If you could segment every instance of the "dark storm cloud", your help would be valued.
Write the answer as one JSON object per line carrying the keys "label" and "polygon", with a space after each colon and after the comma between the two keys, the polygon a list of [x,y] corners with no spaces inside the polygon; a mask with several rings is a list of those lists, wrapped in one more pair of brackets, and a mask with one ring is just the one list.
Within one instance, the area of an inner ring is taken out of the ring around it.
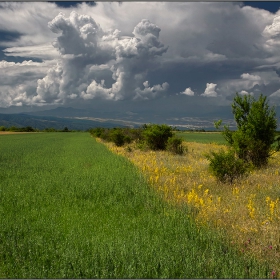
{"label": "dark storm cloud", "polygon": [[[11,40],[3,51],[8,57],[34,58],[29,66],[22,60],[13,65],[2,63],[3,72],[7,73],[5,87],[0,90],[2,104],[14,104],[53,105],[58,104],[88,106],[109,110],[109,108],[134,112],[141,110],[153,110],[166,115],[175,113],[183,115],[186,111],[201,114],[207,114],[222,106],[229,106],[235,92],[257,95],[261,92],[272,97],[278,102],[280,83],[279,76],[280,70],[280,14],[238,3],[222,2],[217,3],[205,2],[194,3],[190,2],[175,3],[167,2],[111,3],[98,2],[93,7],[84,2],[75,2],[71,8],[68,2],[58,7],[56,3],[35,3],[35,8],[26,3],[2,4],[0,30],[16,30],[20,35],[15,40]],[[13,11],[17,11],[19,23],[12,20],[11,6]],[[41,63],[35,65],[35,58]]]}

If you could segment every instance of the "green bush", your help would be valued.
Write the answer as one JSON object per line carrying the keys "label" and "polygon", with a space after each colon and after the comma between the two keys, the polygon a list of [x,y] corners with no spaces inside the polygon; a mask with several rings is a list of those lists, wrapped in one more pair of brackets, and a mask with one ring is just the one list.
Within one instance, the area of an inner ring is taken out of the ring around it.
{"label": "green bush", "polygon": [[174,136],[169,138],[168,137],[167,145],[166,147],[167,151],[172,152],[170,153],[182,155],[184,151],[182,144],[182,140],[183,141],[181,138],[175,137]]}
{"label": "green bush", "polygon": [[25,127],[24,127],[20,129],[19,130],[23,132],[35,132],[36,131],[33,127],[29,126]]}
{"label": "green bush", "polygon": [[51,127],[52,128],[46,128],[42,131],[45,132],[57,132],[57,130],[56,129]]}
{"label": "green bush", "polygon": [[0,131],[5,131],[8,130],[4,127],[6,126],[0,126]]}
{"label": "green bush", "polygon": [[150,125],[146,125],[144,128],[143,133],[142,133],[146,143],[150,149],[155,150],[165,150],[167,144],[168,138],[173,136],[172,129],[170,126],[163,124],[164,125],[151,124]]}
{"label": "green bush", "polygon": [[100,138],[103,140],[108,141],[113,141],[111,139],[110,130],[108,129],[104,129],[104,131],[100,134]]}
{"label": "green bush", "polygon": [[90,133],[94,136],[99,138],[100,136],[101,138],[101,135],[104,131],[106,129],[99,127],[91,129],[90,128]]}
{"label": "green bush", "polygon": [[123,133],[120,129],[115,129],[110,132],[110,137],[111,141],[115,143],[115,145],[119,147],[124,145],[125,143],[126,136]]}
{"label": "green bush", "polygon": [[249,170],[250,165],[245,162],[241,159],[236,156],[234,151],[232,150],[226,151],[222,150],[219,152],[213,152],[213,151],[206,155],[206,157],[210,162],[209,168],[211,173],[221,182],[224,183],[228,183],[232,184],[234,180],[236,180],[240,178],[245,175]]}
{"label": "green bush", "polygon": [[18,131],[18,128],[14,126],[11,126],[9,129],[9,131],[14,132]]}
{"label": "green bush", "polygon": [[126,135],[124,135],[124,142],[130,144],[132,142],[132,138],[130,136]]}
{"label": "green bush", "polygon": [[[251,162],[256,167],[260,167],[266,165],[270,156],[275,149],[272,145],[276,142],[275,140],[277,125],[275,107],[269,108],[267,97],[261,94],[258,100],[249,95],[241,96],[237,93],[232,106],[234,117],[237,124],[237,131],[230,131],[228,127],[224,126],[224,131],[222,132],[227,142],[236,152],[239,158],[247,162]],[[221,124],[221,120],[214,125],[218,128]],[[276,148],[279,149],[279,142]]]}

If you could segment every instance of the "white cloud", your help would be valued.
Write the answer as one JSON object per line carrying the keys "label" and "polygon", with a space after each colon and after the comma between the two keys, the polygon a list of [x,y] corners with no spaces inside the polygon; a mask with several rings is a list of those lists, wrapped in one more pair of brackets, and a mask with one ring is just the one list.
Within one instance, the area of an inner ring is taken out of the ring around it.
{"label": "white cloud", "polygon": [[278,15],[276,15],[273,20],[272,24],[266,26],[264,30],[263,29],[263,33],[265,36],[272,37],[278,37],[280,34],[280,16]]}
{"label": "white cloud", "polygon": [[[32,58],[42,59],[45,63],[29,62],[18,63],[0,62],[1,97],[9,105],[14,98],[16,104],[42,104],[65,103],[74,99],[78,100],[99,98],[112,100],[156,98],[161,97],[163,92],[178,92],[187,84],[203,92],[201,86],[213,78],[217,84],[208,83],[202,96],[217,97],[217,92],[224,97],[238,91],[251,92],[256,85],[265,86],[280,84],[279,77],[275,74],[280,60],[279,13],[275,16],[267,11],[250,7],[241,7],[240,3],[182,2],[124,2],[120,5],[116,2],[98,2],[94,7],[82,2],[74,8],[57,7],[55,3],[2,2],[0,10],[0,30],[13,31],[17,34],[14,39],[5,41],[0,38],[0,44],[9,60],[14,56],[25,58],[27,62]],[[189,86],[181,94],[197,97]],[[21,87],[26,82],[30,84],[27,91]],[[179,80],[179,77],[187,77],[187,81]],[[152,86],[146,84],[147,79]]]}
{"label": "white cloud", "polygon": [[46,43],[46,44],[27,46],[17,47],[13,47],[7,48],[3,50],[6,56],[10,56],[27,57],[38,58],[43,60],[47,60],[58,59],[60,56],[58,51],[53,47],[51,43]]}
{"label": "white cloud", "polygon": [[20,36],[15,40],[4,42],[0,42],[2,46],[14,47],[18,47],[38,45],[49,43],[54,37],[52,33],[48,28],[46,23],[50,20],[57,14],[56,5],[53,3],[42,3],[36,2],[32,3],[24,2],[1,2],[0,5],[0,30],[12,31],[16,31]]}
{"label": "white cloud", "polygon": [[278,89],[278,90],[272,93],[269,97],[273,97],[280,98],[280,89]]}
{"label": "white cloud", "polygon": [[0,68],[16,67],[33,66],[37,66],[41,65],[41,63],[35,62],[31,61],[33,60],[25,61],[21,62],[23,63],[8,62],[4,60],[0,61]]}
{"label": "white cloud", "polygon": [[46,74],[48,70],[51,65],[47,63],[42,63],[30,61],[24,61],[21,63],[10,62],[4,61],[0,61],[0,107],[8,107],[12,105],[20,106],[24,104],[28,104],[29,105],[33,104],[32,100],[36,92],[36,87],[37,79],[42,78]]}
{"label": "white cloud", "polygon": [[[52,20],[48,25],[52,31],[59,34],[53,46],[58,49],[61,55],[60,62],[55,66],[49,70],[46,77],[38,81],[36,101],[43,100],[47,102],[54,100],[61,102],[65,102],[69,97],[71,99],[80,97],[86,99],[100,98],[117,100],[129,98],[154,98],[158,92],[166,91],[168,83],[157,85],[150,88],[146,87],[142,91],[139,86],[147,74],[147,69],[152,69],[156,66],[155,58],[166,52],[167,48],[159,40],[160,28],[147,20],[143,20],[138,23],[132,32],[135,37],[129,37],[121,38],[119,30],[109,30],[105,31],[90,16],[80,15],[72,11],[68,19],[62,12]],[[111,87],[106,87],[106,80],[101,78],[100,83],[96,80],[98,75],[102,75],[102,69],[105,71],[110,71],[114,81]]]}
{"label": "white cloud", "polygon": [[168,82],[167,84],[166,82],[161,85],[155,85],[151,87],[149,87],[149,82],[147,81],[143,82],[144,88],[142,91],[140,88],[135,89],[136,95],[134,98],[135,99],[149,99],[157,97],[159,93],[161,93],[166,92],[169,86]]}
{"label": "white cloud", "polygon": [[104,85],[105,81],[103,79],[100,84],[95,81],[93,81],[87,88],[86,93],[84,90],[82,93],[82,98],[87,99],[92,99],[98,97],[100,97],[106,99],[113,99],[114,97],[114,96],[111,89],[105,88]]}
{"label": "white cloud", "polygon": [[242,95],[252,95],[255,93],[251,92],[250,93],[244,90],[243,90],[239,93]]}
{"label": "white cloud", "polygon": [[194,96],[194,92],[192,91],[190,87],[188,88],[186,88],[185,91],[179,93],[190,96]]}
{"label": "white cloud", "polygon": [[42,79],[37,80],[37,91],[36,89],[37,94],[34,98],[34,101],[40,103],[45,102],[52,103],[53,100],[59,100],[59,96],[62,101],[63,96],[60,96],[60,83],[62,79],[63,69],[61,64],[57,62],[56,66],[49,69],[46,76]]}
{"label": "white cloud", "polygon": [[243,73],[241,76],[241,78],[246,80],[253,81],[261,81],[261,77],[257,75],[251,75],[248,73]]}
{"label": "white cloud", "polygon": [[202,96],[211,97],[217,97],[217,95],[218,95],[216,91],[215,91],[217,84],[212,83],[208,83],[207,82],[205,91],[202,95],[201,93]]}

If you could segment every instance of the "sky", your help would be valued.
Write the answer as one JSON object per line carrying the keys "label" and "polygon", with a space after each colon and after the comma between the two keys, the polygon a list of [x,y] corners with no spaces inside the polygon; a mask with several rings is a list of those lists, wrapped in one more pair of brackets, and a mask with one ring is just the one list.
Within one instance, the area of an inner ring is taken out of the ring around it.
{"label": "sky", "polygon": [[262,93],[268,97],[270,104],[280,106],[280,2],[0,2],[0,112],[11,113],[15,112],[43,110],[62,106],[103,111],[119,110],[132,114],[155,112],[162,115],[177,117],[189,116],[206,117],[215,114],[223,114],[227,111],[236,93],[258,97]]}

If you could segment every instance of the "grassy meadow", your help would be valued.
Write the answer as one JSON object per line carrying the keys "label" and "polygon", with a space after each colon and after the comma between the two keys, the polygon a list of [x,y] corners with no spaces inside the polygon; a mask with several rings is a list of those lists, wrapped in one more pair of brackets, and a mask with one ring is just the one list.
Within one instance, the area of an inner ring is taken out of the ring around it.
{"label": "grassy meadow", "polygon": [[[247,204],[247,190],[255,191],[254,182],[260,183],[266,174],[253,174],[255,182],[248,178],[250,183],[243,182],[245,187],[237,186],[240,199],[233,193],[230,186],[218,186],[207,173],[205,160],[200,155],[206,148],[215,147],[195,143],[189,144],[189,153],[185,156],[171,156],[163,152],[142,152],[135,150],[128,152],[126,148],[117,148],[112,145],[99,143],[87,133],[34,133],[28,134],[0,135],[0,278],[269,278],[275,275],[276,263],[256,260],[255,255],[244,254],[237,244],[232,244],[230,239],[226,238],[224,232],[205,225],[214,221],[219,214],[218,226],[228,228],[224,223],[231,216],[227,216],[246,201],[243,214],[254,228],[258,225],[258,219],[253,220],[248,217]],[[272,245],[271,256],[277,252],[275,235],[269,235],[265,246]],[[256,219],[258,216],[258,198],[261,202],[264,191],[252,198]],[[269,228],[279,221],[271,214],[268,224],[263,226]],[[275,200],[274,184],[269,190],[270,202]],[[236,203],[227,205],[228,212],[224,212],[227,201]],[[210,211],[203,211],[203,203],[209,207]],[[233,198],[222,196],[226,193]],[[256,242],[251,234],[252,243]],[[260,191],[265,188],[261,184]],[[272,176],[268,171],[266,176]]]}
{"label": "grassy meadow", "polygon": [[220,132],[198,132],[184,131],[180,131],[175,133],[176,135],[177,136],[183,139],[184,141],[189,142],[194,142],[207,144],[211,143],[216,144],[226,144],[226,142],[223,136]]}

